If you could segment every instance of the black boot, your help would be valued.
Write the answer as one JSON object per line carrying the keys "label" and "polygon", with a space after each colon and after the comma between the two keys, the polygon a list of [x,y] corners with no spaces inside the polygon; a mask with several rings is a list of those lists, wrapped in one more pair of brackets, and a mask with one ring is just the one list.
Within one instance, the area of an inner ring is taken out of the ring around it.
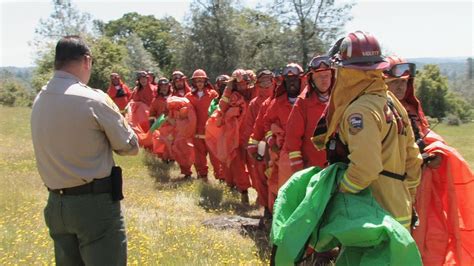
{"label": "black boot", "polygon": [[249,202],[248,191],[246,190],[244,191],[242,191],[241,194],[241,203],[246,206],[249,206]]}

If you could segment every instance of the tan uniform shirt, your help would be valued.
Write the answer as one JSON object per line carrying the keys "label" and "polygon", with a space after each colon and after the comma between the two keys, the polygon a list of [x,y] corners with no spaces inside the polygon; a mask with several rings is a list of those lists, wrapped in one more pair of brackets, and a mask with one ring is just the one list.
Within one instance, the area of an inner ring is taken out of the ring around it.
{"label": "tan uniform shirt", "polygon": [[112,150],[121,155],[134,154],[138,151],[138,143],[136,135],[128,125],[111,99],[102,91],[93,89],[80,82],[74,75],[61,71],[55,71],[54,76],[37,96],[33,104],[31,121],[32,139],[39,173],[46,186],[52,189],[72,187],[87,183],[95,179],[109,176],[114,163]]}

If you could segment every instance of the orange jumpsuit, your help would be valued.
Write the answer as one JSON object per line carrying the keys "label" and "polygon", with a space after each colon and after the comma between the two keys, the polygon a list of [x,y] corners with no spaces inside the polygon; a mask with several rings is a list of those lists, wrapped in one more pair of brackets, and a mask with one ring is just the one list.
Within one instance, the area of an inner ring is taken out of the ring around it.
{"label": "orange jumpsuit", "polygon": [[134,89],[131,96],[131,99],[138,102],[139,101],[144,103],[148,106],[150,106],[156,96],[157,92],[157,88],[150,83],[146,83],[148,84],[146,86],[141,88],[137,86]]}
{"label": "orange jumpsuit", "polygon": [[150,106],[149,117],[157,119],[158,118],[162,115],[160,114],[166,114],[167,108],[166,110],[167,100],[168,96],[166,96],[158,95],[153,101],[151,105]]}
{"label": "orange jumpsuit", "polygon": [[196,131],[194,137],[195,159],[195,168],[198,175],[202,177],[207,177],[208,171],[207,158],[208,150],[205,141],[205,127],[208,117],[208,111],[210,103],[213,99],[218,97],[217,92],[213,90],[211,85],[209,83],[208,86],[203,90],[203,94],[200,98],[197,90],[190,92],[186,94],[186,98],[190,101],[195,110],[197,118]]}
{"label": "orange jumpsuit", "polygon": [[171,148],[172,155],[180,167],[182,175],[192,175],[191,166],[193,165],[195,157],[194,153],[193,140],[196,129],[196,114],[194,108],[191,104],[188,99],[181,97],[169,97],[167,101],[167,107],[169,111],[168,120],[169,123],[174,126],[174,129]]}
{"label": "orange jumpsuit", "polygon": [[[273,205],[277,195],[279,187],[286,181],[284,177],[279,177],[281,171],[282,171],[279,160],[280,160],[280,151],[283,147],[285,131],[289,115],[293,106],[289,101],[286,92],[284,92],[276,98],[272,99],[262,119],[263,129],[259,126],[254,131],[253,139],[257,141],[263,140],[265,138],[269,147],[271,156],[270,164],[271,166],[271,173],[268,180],[269,197],[268,199],[269,209],[273,210]],[[278,133],[272,131],[277,131],[274,129],[278,129]],[[265,136],[261,135],[264,131]],[[290,172],[288,168],[286,172]]]}
{"label": "orange jumpsuit", "polygon": [[131,98],[132,93],[131,92],[127,85],[125,85],[120,79],[120,85],[119,85],[123,92],[122,94],[117,94],[118,92],[117,88],[111,83],[107,91],[107,93],[117,106],[118,106],[119,110],[123,111]]}
{"label": "orange jumpsuit", "polygon": [[[266,158],[262,161],[257,164],[258,177],[260,178],[256,184],[256,186],[259,186],[260,192],[257,189],[259,200],[259,204],[270,209],[273,204],[269,200],[269,189],[268,178],[266,174],[266,170],[269,169],[268,159]],[[259,140],[263,140],[265,135],[265,131],[263,125],[263,119],[269,106],[273,99],[274,98],[270,97],[263,101],[263,102],[256,117],[252,133],[249,139],[249,148],[254,145],[254,152],[256,152]],[[253,153],[248,156],[253,158]],[[254,153],[250,151],[250,149],[249,152]]]}
{"label": "orange jumpsuit", "polygon": [[213,115],[209,118],[206,129],[206,142],[210,150],[223,164],[225,179],[227,185],[231,187],[236,186],[240,192],[245,192],[251,186],[249,177],[245,167],[245,162],[244,145],[247,143],[242,143],[241,130],[241,126],[243,122],[247,108],[247,104],[243,96],[238,91],[232,91],[227,87],[219,103],[219,109],[215,111]]}
{"label": "orange jumpsuit", "polygon": [[474,202],[474,175],[465,159],[453,148],[447,145],[441,137],[429,129],[429,125],[419,102],[415,95],[413,83],[415,79],[409,78],[404,99],[400,101],[405,108],[410,118],[416,138],[423,138],[422,152],[441,157],[441,161],[439,167],[432,167],[428,164],[422,167],[422,174],[421,183],[417,190],[415,205],[419,218],[419,226],[411,232],[418,246],[424,265],[474,265],[474,239],[474,214],[473,210]]}
{"label": "orange jumpsuit", "polygon": [[185,97],[187,93],[191,92],[191,88],[187,82],[188,81],[185,81],[184,86],[184,90],[179,91],[172,86],[172,96],[183,97]]}
{"label": "orange jumpsuit", "polygon": [[[154,132],[150,132],[153,136],[153,153],[157,154],[159,158],[167,160],[172,158],[169,145],[166,145],[166,138],[171,134],[170,127],[169,123],[164,123],[159,129]],[[163,114],[168,114],[167,107],[167,100],[168,96],[158,95],[152,103],[150,107],[149,118],[157,119]]]}
{"label": "orange jumpsuit", "polygon": [[326,154],[324,150],[318,151],[314,146],[311,140],[318,121],[327,105],[327,102],[320,101],[317,92],[311,91],[311,89],[308,85],[298,97],[289,116],[286,131],[285,141],[283,149],[288,153],[290,161],[291,167],[293,173],[307,167],[316,166],[323,168],[326,162]]}
{"label": "orange jumpsuit", "polygon": [[[243,140],[248,142],[249,145],[256,145],[259,143],[250,138],[251,136],[259,114],[259,112],[263,106],[263,104],[268,98],[272,96],[273,92],[269,89],[264,90],[260,89],[256,85],[255,91],[259,94],[250,101],[243,125],[242,124],[243,130]],[[266,182],[265,172],[266,166],[264,161],[258,161],[251,155],[246,157],[246,161],[247,167],[252,183],[252,187],[257,191],[258,197],[258,201],[259,205],[264,207],[268,207],[268,190]]]}

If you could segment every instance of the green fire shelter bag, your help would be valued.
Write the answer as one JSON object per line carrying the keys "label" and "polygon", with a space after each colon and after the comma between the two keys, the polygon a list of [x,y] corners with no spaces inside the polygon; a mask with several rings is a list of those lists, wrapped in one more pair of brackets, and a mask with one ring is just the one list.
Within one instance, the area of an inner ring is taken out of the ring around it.
{"label": "green fire shelter bag", "polygon": [[339,246],[341,251],[336,261],[336,265],[422,265],[421,258],[415,242],[408,231],[385,211],[374,199],[369,188],[364,190],[357,194],[343,193],[338,192],[339,183],[348,165],[341,163],[336,163],[322,170],[317,167],[311,167],[295,173],[281,188],[275,201],[271,235],[271,242],[276,246],[275,265],[293,265],[302,259],[305,254],[307,244],[312,247],[318,252],[325,252]]}

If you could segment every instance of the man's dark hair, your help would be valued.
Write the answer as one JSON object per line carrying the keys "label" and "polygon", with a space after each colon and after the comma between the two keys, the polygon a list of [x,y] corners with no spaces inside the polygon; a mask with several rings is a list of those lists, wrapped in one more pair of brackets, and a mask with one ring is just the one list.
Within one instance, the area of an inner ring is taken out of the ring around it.
{"label": "man's dark hair", "polygon": [[81,59],[82,56],[87,55],[91,55],[90,49],[81,37],[75,35],[66,36],[61,38],[58,42],[55,49],[55,56],[54,67],[56,70],[60,69],[70,62],[75,61]]}

